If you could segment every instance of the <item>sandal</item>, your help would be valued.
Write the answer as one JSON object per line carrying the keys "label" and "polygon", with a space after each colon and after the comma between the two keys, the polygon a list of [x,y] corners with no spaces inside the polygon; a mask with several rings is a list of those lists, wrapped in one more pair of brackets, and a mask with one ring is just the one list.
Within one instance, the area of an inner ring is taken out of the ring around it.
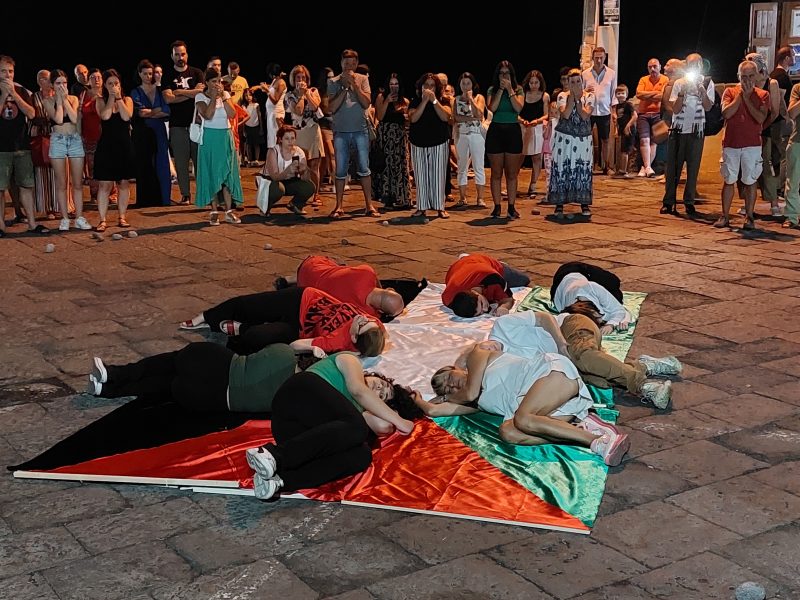
{"label": "sandal", "polygon": [[193,320],[189,320],[179,323],[179,329],[183,330],[192,331],[202,329],[209,328],[208,324],[204,322],[199,324],[195,324]]}
{"label": "sandal", "polygon": [[41,235],[45,235],[50,233],[51,231],[50,229],[42,225],[37,225],[33,228],[27,230],[28,233],[32,233]]}
{"label": "sandal", "polygon": [[467,206],[467,203],[465,199],[461,198],[455,203],[454,208],[458,208]]}
{"label": "sandal", "polygon": [[365,211],[364,216],[369,217],[380,217],[381,215],[379,211],[375,208],[373,207],[369,207],[371,208],[365,209]]}
{"label": "sandal", "polygon": [[231,337],[239,335],[239,330],[241,323],[233,320],[224,320],[220,322],[220,330],[225,334]]}
{"label": "sandal", "polygon": [[425,211],[419,210],[418,210],[411,214],[412,219],[413,218],[420,218],[420,217],[424,218],[426,215]]}
{"label": "sandal", "polygon": [[107,224],[105,220],[103,220],[96,226],[95,230],[98,232],[104,232],[107,228]]}
{"label": "sandal", "polygon": [[329,218],[334,219],[340,219],[344,216],[344,212],[343,209],[334,209],[328,216]]}
{"label": "sandal", "polygon": [[438,213],[439,218],[444,219],[448,219],[450,216],[447,212],[446,210],[439,210]]}
{"label": "sandal", "polygon": [[126,217],[119,217],[118,222],[118,226],[124,228],[130,227],[130,226],[129,222],[124,218]]}

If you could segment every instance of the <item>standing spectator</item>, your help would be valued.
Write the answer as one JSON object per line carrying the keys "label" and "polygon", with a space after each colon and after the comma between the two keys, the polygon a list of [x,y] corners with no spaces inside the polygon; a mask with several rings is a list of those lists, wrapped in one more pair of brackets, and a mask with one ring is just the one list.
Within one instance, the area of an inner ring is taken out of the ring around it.
{"label": "standing spectator", "polygon": [[703,73],[703,60],[700,54],[694,53],[687,56],[685,74],[673,84],[670,96],[670,104],[673,114],[668,146],[665,172],[666,178],[666,186],[660,213],[678,215],[676,204],[677,186],[685,162],[687,174],[683,200],[687,215],[696,215],[695,201],[696,185],[703,148],[705,120],[705,112],[711,108],[714,98],[714,81],[709,79],[708,84],[704,86]]}
{"label": "standing spectator", "polygon": [[245,153],[245,159],[243,163],[245,167],[252,166],[257,167],[262,166],[259,159],[264,141],[262,126],[260,118],[260,110],[259,103],[254,101],[252,93],[249,88],[244,90],[239,104],[244,107],[248,115],[247,119],[244,123]]}
{"label": "standing spectator", "polygon": [[527,193],[529,198],[534,198],[536,194],[535,188],[541,172],[542,164],[543,135],[544,127],[548,117],[550,97],[546,90],[545,81],[540,71],[532,70],[523,78],[522,86],[525,91],[524,104],[519,116],[523,129],[523,155],[531,156],[532,166],[532,174]]}
{"label": "standing spectator", "polygon": [[319,119],[323,142],[324,155],[321,160],[320,171],[320,183],[327,181],[325,189],[320,189],[319,192],[333,192],[333,180],[335,172],[335,153],[333,141],[332,118],[332,114],[329,107],[329,98],[327,94],[327,90],[328,80],[333,78],[336,75],[331,67],[323,67],[320,72],[317,79],[317,87],[320,92],[321,99],[320,110],[322,115]]}
{"label": "standing spectator", "polygon": [[96,107],[96,99],[103,93],[103,80],[101,71],[95,68],[90,71],[88,78],[89,87],[79,95],[81,116],[81,135],[85,152],[84,171],[84,180],[89,186],[91,200],[96,202],[99,186],[97,180],[93,177],[95,152],[101,131],[101,120]]}
{"label": "standing spectator", "polygon": [[468,170],[471,163],[474,174],[477,206],[482,207],[486,206],[483,199],[485,183],[485,141],[483,127],[483,121],[486,105],[483,95],[479,93],[480,89],[474,75],[468,72],[464,72],[459,76],[458,83],[461,94],[455,97],[453,112],[457,135],[457,144],[459,199],[457,206],[463,206],[467,205],[466,196],[468,177]]}
{"label": "standing spectator", "polygon": [[216,71],[221,74],[222,72],[222,62],[220,56],[213,56],[208,59],[206,70],[212,69]]}
{"label": "standing spectator", "polygon": [[[543,136],[543,167],[545,174],[545,191],[544,200],[540,200],[538,204],[544,204],[548,203],[547,196],[550,186],[552,166],[552,138],[560,118],[560,111],[556,100],[551,99],[549,107],[548,119],[545,125]],[[540,214],[538,209],[533,209],[532,214]],[[556,94],[560,93],[560,87],[553,91]]]}
{"label": "standing spectator", "polygon": [[637,120],[637,112],[634,108],[632,103],[627,100],[628,94],[628,88],[624,83],[617,86],[615,94],[617,102],[612,113],[615,129],[620,140],[620,154],[616,168],[615,177],[630,177],[628,172],[629,156],[634,148],[634,138],[633,127]]}
{"label": "standing spectator", "polygon": [[447,177],[447,165],[449,158],[449,131],[448,124],[451,115],[450,106],[441,102],[443,87],[439,78],[434,73],[426,73],[416,83],[416,96],[411,102],[409,108],[409,137],[411,148],[411,155],[417,191],[417,209],[412,216],[425,218],[427,209],[437,210],[438,216],[443,219],[450,218],[444,207],[445,191],[445,181]]}
{"label": "standing spectator", "polygon": [[[769,127],[770,150],[768,154],[771,165],[771,171],[778,179],[777,184],[778,196],[782,195],[784,191],[786,178],[786,148],[788,141],[788,137],[792,131],[792,119],[787,116],[784,109],[778,117]],[[770,75],[772,79],[776,80],[783,96],[783,107],[789,107],[792,83],[787,70],[795,64],[796,57],[791,46],[784,46],[779,49],[776,58],[776,66]]]}
{"label": "standing spectator", "polygon": [[79,129],[80,121],[80,103],[77,97],[69,94],[67,75],[64,71],[56,69],[51,74],[51,81],[56,95],[45,100],[44,104],[47,115],[51,122],[51,138],[49,156],[56,182],[56,195],[62,216],[59,226],[59,231],[68,231],[70,227],[67,200],[67,187],[71,184],[76,217],[74,224],[75,228],[85,230],[92,229],[83,215],[83,171],[85,154]]}
{"label": "standing spectator", "polygon": [[[38,161],[34,161],[35,191],[35,212],[46,212],[48,218],[56,218],[57,213],[60,216],[55,190],[55,177],[48,157],[46,164],[41,162],[45,158],[43,146],[43,138],[47,138],[49,144],[50,130],[50,121],[47,116],[44,106],[44,99],[52,97],[55,93],[51,83],[49,70],[40,70],[37,74],[38,91],[31,96],[31,103],[35,111],[35,115],[30,121],[31,146],[38,145],[32,149],[39,153]],[[74,206],[70,195],[68,199],[68,208],[73,212]]]}
{"label": "standing spectator", "polygon": [[410,206],[411,198],[408,165],[408,138],[406,130],[408,119],[409,100],[404,96],[400,79],[397,73],[390,73],[386,83],[386,87],[379,92],[375,104],[375,115],[378,122],[376,144],[383,154],[385,164],[383,169],[373,173],[373,196],[383,202],[387,207],[406,208]]}
{"label": "standing spectator", "polygon": [[740,179],[744,186],[746,218],[743,229],[755,229],[753,212],[756,194],[756,184],[762,168],[761,142],[760,133],[769,111],[769,91],[757,88],[758,68],[755,62],[746,60],[740,63],[737,74],[740,83],[733,87],[726,88],[722,97],[722,113],[726,123],[722,145],[723,149],[721,172],[724,181],[721,195],[722,205],[722,216],[714,223],[715,227],[729,227],[729,214],[736,182]]}
{"label": "standing spectator", "polygon": [[291,89],[286,96],[286,107],[291,115],[292,123],[296,132],[296,143],[304,151],[308,169],[308,174],[315,190],[311,205],[316,206],[316,192],[319,187],[319,166],[321,158],[324,154],[322,136],[317,120],[317,116],[321,101],[320,95],[316,87],[311,86],[309,70],[303,65],[296,65],[289,74],[289,84]]}
{"label": "standing spectator", "polygon": [[238,157],[235,150],[230,120],[237,114],[229,92],[224,91],[221,73],[214,69],[208,69],[204,76],[206,90],[194,96],[198,116],[203,120],[203,138],[199,148],[196,179],[197,185],[195,202],[198,207],[212,206],[209,223],[213,226],[220,225],[218,209],[218,195],[221,191],[225,206],[225,222],[237,224],[242,222],[233,210],[233,202],[244,202],[241,182]]}
{"label": "standing spectator", "polygon": [[69,92],[76,97],[80,98],[83,92],[87,90],[90,86],[88,79],[89,74],[89,70],[84,64],[77,64],[74,68],[74,73],[76,80],[72,85]]}
{"label": "standing spectator", "polygon": [[265,94],[264,103],[264,124],[267,149],[274,147],[277,142],[277,131],[285,122],[285,97],[287,89],[287,85],[284,79],[285,74],[277,63],[270,63],[267,68],[267,73],[272,82],[268,85],[264,81],[255,87]]}
{"label": "standing spectator", "polygon": [[198,145],[189,139],[189,129],[194,113],[194,97],[204,89],[204,76],[202,70],[188,65],[188,53],[186,43],[180,39],[171,43],[171,57],[174,65],[164,73],[163,98],[169,106],[169,143],[174,161],[181,197],[180,204],[187,205],[191,203],[189,161],[191,160],[196,172]]}
{"label": "standing spectator", "polygon": [[232,61],[227,64],[227,75],[223,76],[223,80],[229,83],[231,87],[231,97],[234,103],[236,104],[240,103],[244,90],[249,88],[249,85],[247,81],[240,73],[240,67],[238,63]]}
{"label": "standing spectator", "polygon": [[592,131],[591,116],[594,108],[595,98],[593,93],[583,89],[583,81],[580,69],[573,69],[568,72],[567,89],[559,94],[557,101],[560,113],[560,117],[552,138],[552,158],[550,182],[548,190],[548,202],[555,205],[554,216],[558,219],[563,218],[563,205],[567,203],[579,203],[584,216],[591,216],[590,206],[592,202]]}
{"label": "standing spectator", "polygon": [[761,135],[762,149],[762,169],[759,181],[763,199],[770,203],[772,216],[781,216],[781,210],[778,204],[778,189],[780,162],[778,160],[778,166],[773,172],[772,159],[772,141],[770,135],[770,125],[786,111],[783,99],[783,93],[780,88],[778,81],[769,77],[769,72],[765,58],[760,53],[748,53],[744,60],[751,61],[757,66],[756,86],[769,93],[769,111],[767,117],[763,123],[763,127]]}
{"label": "standing spectator", "polygon": [[133,98],[124,95],[121,85],[121,78],[115,69],[108,69],[102,76],[104,82],[101,94],[95,99],[96,110],[102,121],[102,131],[96,147],[95,162],[95,178],[100,182],[97,199],[100,221],[96,228],[100,233],[107,228],[106,219],[110,193],[115,181],[119,183],[118,204],[118,225],[124,228],[130,226],[125,216],[130,195],[130,183],[136,176],[136,164],[131,136],[131,122],[134,110]]}
{"label": "standing spectator", "polygon": [[168,140],[166,122],[170,115],[170,107],[153,80],[154,67],[149,60],[145,59],[139,62],[137,69],[140,85],[131,92],[135,112],[133,124],[133,141],[136,153],[136,203],[138,207],[149,206],[162,206],[170,204],[171,181]]}
{"label": "standing spectator", "polygon": [[335,180],[336,204],[330,218],[341,218],[343,214],[343,194],[350,160],[351,146],[356,148],[356,172],[360,178],[365,201],[365,216],[381,216],[372,204],[372,185],[369,164],[369,134],[367,129],[366,112],[371,102],[371,91],[368,77],[355,72],[359,58],[356,50],[346,49],[341,54],[342,73],[328,80],[327,92],[329,100],[329,109],[332,114],[336,163],[336,176]]}
{"label": "standing spectator", "polygon": [[639,138],[639,144],[642,161],[642,166],[638,174],[639,177],[653,177],[655,173],[651,166],[656,154],[657,146],[651,139],[651,127],[661,120],[661,114],[662,98],[669,79],[666,75],[661,74],[661,66],[658,58],[652,58],[647,62],[648,75],[640,78],[636,91],[636,98],[639,99],[638,118],[636,122]]}
{"label": "standing spectator", "polygon": [[591,126],[597,128],[597,135],[600,142],[600,156],[596,161],[603,175],[608,175],[612,149],[609,144],[611,113],[611,108],[616,102],[614,95],[617,85],[617,75],[615,71],[605,65],[607,54],[603,47],[596,47],[592,54],[592,67],[582,72],[582,76],[586,90],[594,95],[595,101],[591,118]]}
{"label": "standing spectator", "polygon": [[[20,202],[25,210],[29,231],[44,234],[50,233],[46,227],[36,224],[33,199],[34,173],[30,149],[30,140],[28,132],[28,120],[34,118],[35,114],[30,94],[25,88],[14,82],[15,62],[10,56],[0,54],[0,200],[6,190],[10,190],[13,176],[14,183],[19,189]],[[0,237],[5,236],[5,203],[0,212]]]}
{"label": "standing spectator", "polygon": [[798,123],[798,116],[800,116],[800,83],[792,86],[787,118],[791,121],[793,128],[788,142],[786,159],[787,163],[787,171],[785,219],[781,227],[799,229],[798,218],[800,212],[800,127]]}
{"label": "standing spectator", "polygon": [[522,161],[522,130],[518,119],[524,103],[524,90],[517,82],[514,67],[509,61],[503,60],[496,66],[491,87],[487,91],[487,100],[493,116],[487,132],[485,150],[488,155],[491,169],[491,190],[494,206],[491,216],[498,219],[501,215],[502,179],[504,171],[508,196],[508,217],[515,220],[520,216],[515,207],[518,184],[518,176]]}

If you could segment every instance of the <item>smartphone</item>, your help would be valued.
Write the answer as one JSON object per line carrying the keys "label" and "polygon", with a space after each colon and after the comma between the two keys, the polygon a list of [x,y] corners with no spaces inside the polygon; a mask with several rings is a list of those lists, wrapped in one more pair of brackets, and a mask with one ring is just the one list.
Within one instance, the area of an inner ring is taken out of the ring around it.
{"label": "smartphone", "polygon": [[296,156],[296,155],[292,157],[292,162],[296,164],[300,163],[299,162],[299,156]]}

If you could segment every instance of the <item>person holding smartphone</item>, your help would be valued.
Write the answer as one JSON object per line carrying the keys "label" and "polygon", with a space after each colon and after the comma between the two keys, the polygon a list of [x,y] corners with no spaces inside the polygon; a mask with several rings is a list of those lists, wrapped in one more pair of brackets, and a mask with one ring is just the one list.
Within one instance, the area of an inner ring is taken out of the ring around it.
{"label": "person holding smartphone", "polygon": [[268,150],[266,163],[262,174],[270,181],[268,200],[268,208],[264,215],[269,217],[271,208],[284,196],[292,196],[292,200],[287,204],[288,209],[297,215],[302,217],[307,214],[304,208],[306,203],[315,193],[316,187],[310,179],[310,172],[304,150],[296,145],[296,129],[290,125],[282,125],[278,130],[276,136],[276,145]]}

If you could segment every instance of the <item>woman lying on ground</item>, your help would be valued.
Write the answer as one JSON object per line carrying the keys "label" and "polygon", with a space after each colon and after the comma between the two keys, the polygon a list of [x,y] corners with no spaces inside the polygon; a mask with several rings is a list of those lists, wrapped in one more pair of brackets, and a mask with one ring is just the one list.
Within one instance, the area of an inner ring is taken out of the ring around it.
{"label": "woman lying on ground", "polygon": [[[600,328],[604,323],[596,309],[592,310],[590,302],[580,302],[571,306],[574,311],[578,304],[588,309],[585,313],[551,315],[545,312],[533,311],[520,312],[498,318],[493,325],[488,341],[481,344],[484,348],[500,350],[528,358],[544,353],[556,352],[570,358],[585,381],[600,388],[624,387],[632,394],[650,401],[659,409],[668,408],[671,398],[671,381],[648,381],[647,377],[677,375],[683,367],[677,358],[670,356],[659,358],[641,355],[637,361],[623,362],[602,350]],[[493,348],[492,343],[500,344]],[[458,359],[456,365],[461,366]]]}
{"label": "woman lying on ground", "polygon": [[95,356],[89,380],[89,393],[109,398],[145,394],[160,394],[191,410],[246,412],[271,412],[273,433],[276,443],[247,450],[247,463],[255,470],[254,485],[257,498],[271,498],[279,489],[294,490],[313,487],[365,470],[371,462],[370,444],[375,435],[385,435],[397,430],[404,434],[412,432],[414,419],[422,414],[411,399],[411,392],[379,373],[363,373],[360,361],[354,354],[340,353],[324,358],[303,372],[296,373],[294,352],[285,344],[276,344],[248,356],[239,356],[217,344],[202,342],[190,344],[181,350],[149,357],[127,365],[106,365]]}
{"label": "woman lying on ground", "polygon": [[[613,426],[587,413],[593,402],[574,365],[562,356],[555,354],[539,354],[534,358],[525,358],[493,350],[488,350],[476,345],[466,358],[466,369],[448,365],[440,369],[432,376],[431,384],[438,397],[429,402],[416,398],[417,405],[429,416],[446,416],[472,413],[480,409],[490,413],[501,415],[505,420],[500,427],[500,437],[512,444],[533,445],[552,443],[573,443],[588,447],[610,466],[618,465],[629,448],[630,442],[627,435],[621,433]],[[571,425],[571,421],[580,421],[579,426]]]}
{"label": "woman lying on ground", "polygon": [[384,326],[376,317],[365,314],[355,306],[341,301],[320,290],[310,287],[290,287],[281,290],[241,296],[230,299],[180,324],[180,329],[193,330],[209,327],[214,331],[221,331],[231,337],[227,346],[241,354],[256,352],[270,344],[279,343],[289,343],[296,352],[310,352],[316,347],[327,353],[342,351],[357,351],[363,356],[378,356],[385,346],[386,335]]}

